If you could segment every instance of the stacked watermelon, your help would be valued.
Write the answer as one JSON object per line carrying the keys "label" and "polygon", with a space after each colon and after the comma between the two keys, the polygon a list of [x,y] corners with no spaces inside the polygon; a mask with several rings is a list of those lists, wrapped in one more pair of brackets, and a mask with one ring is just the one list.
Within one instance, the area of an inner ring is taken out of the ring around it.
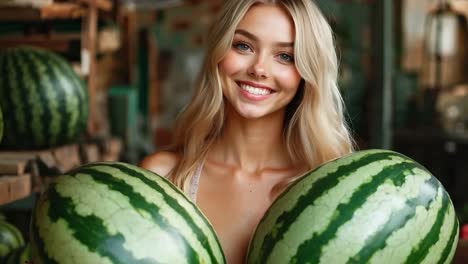
{"label": "stacked watermelon", "polygon": [[3,263],[6,264],[25,264],[32,263],[31,261],[30,248],[30,244],[28,243],[19,248],[18,248],[11,252]]}
{"label": "stacked watermelon", "polygon": [[369,150],[355,153],[328,163],[307,174],[288,188],[271,206],[259,224],[249,247],[248,264],[279,263],[315,263],[338,264],[342,263],[413,264],[419,263],[438,264],[450,264],[457,245],[459,228],[453,205],[447,193],[437,179],[422,166],[405,156],[391,151],[379,150]]}
{"label": "stacked watermelon", "polygon": [[71,142],[76,140],[86,126],[88,113],[88,103],[86,89],[83,81],[73,71],[69,63],[54,53],[36,48],[30,47],[17,47],[0,51],[0,104],[2,108],[4,120],[4,137],[1,147],[11,149],[39,149],[52,147]]}
{"label": "stacked watermelon", "polygon": [[96,163],[83,166],[57,178],[54,184],[50,185],[46,192],[42,194],[34,209],[31,224],[31,251],[33,263],[216,263],[225,263],[224,256],[218,240],[211,226],[196,206],[187,199],[182,192],[162,177],[132,165],[114,162],[115,163]]}
{"label": "stacked watermelon", "polygon": [[13,225],[5,220],[5,218],[0,214],[0,263],[3,263],[10,254],[16,250],[24,246],[24,240],[21,232]]}

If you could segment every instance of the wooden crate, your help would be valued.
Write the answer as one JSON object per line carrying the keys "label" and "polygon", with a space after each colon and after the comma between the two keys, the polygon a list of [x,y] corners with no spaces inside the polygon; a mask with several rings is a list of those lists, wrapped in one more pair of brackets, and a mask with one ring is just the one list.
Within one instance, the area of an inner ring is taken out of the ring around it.
{"label": "wooden crate", "polygon": [[[79,151],[79,146],[76,144],[72,144],[51,149],[34,151],[36,150],[26,151],[4,151],[0,152],[0,160],[8,162],[12,162],[17,161],[19,165],[20,162],[27,163],[32,161],[36,161],[43,166],[51,170],[56,171],[59,173],[63,173],[75,167],[80,165],[82,163]],[[0,174],[13,173],[10,171],[2,171],[0,166]],[[11,163],[10,166],[14,166]]]}
{"label": "wooden crate", "polygon": [[32,186],[32,179],[30,174],[25,174],[21,175],[10,175],[0,176],[0,205],[12,202],[26,197],[31,194]]}
{"label": "wooden crate", "polygon": [[23,7],[32,7],[39,8],[50,5],[53,3],[53,0],[11,0],[7,1],[0,1],[0,6],[7,6],[12,7],[10,6]]}
{"label": "wooden crate", "polygon": [[121,152],[122,146],[121,140],[116,138],[108,138],[79,144],[72,144],[44,150],[20,151],[0,151],[0,205],[11,202],[29,195],[34,192],[41,193],[47,185],[55,179],[55,177],[83,164],[100,161],[118,161]]}

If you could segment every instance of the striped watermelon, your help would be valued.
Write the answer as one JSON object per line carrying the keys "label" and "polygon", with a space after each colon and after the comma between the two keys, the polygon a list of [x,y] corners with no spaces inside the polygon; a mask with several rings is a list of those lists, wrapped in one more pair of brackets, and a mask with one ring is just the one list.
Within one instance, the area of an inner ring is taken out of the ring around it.
{"label": "striped watermelon", "polygon": [[9,223],[2,217],[0,217],[0,264],[6,258],[8,254],[21,247],[24,245],[24,240],[22,235],[20,231],[13,225]]}
{"label": "striped watermelon", "polygon": [[55,182],[40,197],[33,212],[31,224],[31,255],[34,263],[122,263],[225,263],[224,254],[212,227],[196,206],[186,198],[184,194],[165,179],[153,173],[129,164],[114,162],[102,162],[83,166],[57,178]]}
{"label": "striped watermelon", "polygon": [[251,241],[247,258],[249,264],[266,263],[320,263],[332,264],[348,263],[407,264],[426,263],[431,264],[450,263],[457,245],[458,235],[458,223],[452,202],[440,182],[423,167],[407,157],[392,151],[380,150],[366,150],[329,162],[307,174],[288,188],[271,206],[259,224]]}
{"label": "striped watermelon", "polygon": [[4,263],[5,264],[25,264],[29,263],[30,260],[31,262],[30,249],[30,245],[29,243],[15,250],[10,254],[9,254]]}
{"label": "striped watermelon", "polygon": [[63,59],[54,53],[36,48],[23,46],[4,50],[0,54],[0,103],[2,107],[4,119],[4,138],[2,144],[3,148],[16,149],[39,149],[52,147],[68,143],[76,140],[86,126],[88,113],[88,102],[85,84],[73,71],[70,65]]}

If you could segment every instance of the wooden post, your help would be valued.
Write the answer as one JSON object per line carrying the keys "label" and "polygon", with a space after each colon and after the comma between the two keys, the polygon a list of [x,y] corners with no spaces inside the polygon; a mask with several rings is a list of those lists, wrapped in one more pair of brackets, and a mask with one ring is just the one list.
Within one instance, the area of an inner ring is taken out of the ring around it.
{"label": "wooden post", "polygon": [[119,23],[122,28],[122,36],[123,36],[121,49],[123,58],[122,58],[124,66],[125,82],[132,84],[136,82],[134,71],[134,67],[136,63],[137,32],[137,16],[135,11],[129,10],[120,10],[119,17]]}
{"label": "wooden post", "polygon": [[[158,70],[159,64],[158,66],[159,53],[157,45],[156,38],[149,33],[148,42],[148,51],[149,59],[148,66],[149,76],[148,74],[149,82],[149,86],[148,107],[149,105],[148,114],[148,120],[151,125],[155,122],[160,109],[159,108],[160,90]],[[151,20],[154,24],[156,21],[156,12],[153,11]],[[152,130],[152,127],[149,128]]]}
{"label": "wooden post", "polygon": [[82,58],[83,70],[85,74],[88,74],[88,78],[87,82],[88,86],[89,106],[89,114],[87,130],[88,133],[91,137],[97,133],[98,127],[95,120],[96,102],[96,76],[97,72],[96,63],[96,50],[97,28],[97,23],[98,11],[96,5],[89,5],[87,8],[87,13],[83,20],[83,27],[82,54]]}

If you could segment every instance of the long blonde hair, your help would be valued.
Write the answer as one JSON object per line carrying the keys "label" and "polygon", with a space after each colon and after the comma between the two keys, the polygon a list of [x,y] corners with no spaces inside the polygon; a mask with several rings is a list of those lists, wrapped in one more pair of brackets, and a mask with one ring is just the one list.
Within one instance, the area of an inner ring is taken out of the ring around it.
{"label": "long blonde hair", "polygon": [[218,64],[231,46],[236,27],[250,7],[255,4],[266,3],[278,4],[288,11],[295,23],[295,56],[296,66],[302,79],[298,92],[286,110],[286,117],[283,136],[291,159],[311,169],[325,162],[349,153],[353,150],[353,143],[343,117],[343,102],[337,85],[338,65],[332,30],[317,6],[310,0],[237,0],[226,1],[208,35],[207,53],[191,101],[177,119],[174,134],[174,148],[181,156],[180,161],[171,173],[171,178],[176,185],[186,191],[198,164],[204,160],[209,149],[222,132],[225,115],[225,108],[222,89],[222,80],[218,70]]}

